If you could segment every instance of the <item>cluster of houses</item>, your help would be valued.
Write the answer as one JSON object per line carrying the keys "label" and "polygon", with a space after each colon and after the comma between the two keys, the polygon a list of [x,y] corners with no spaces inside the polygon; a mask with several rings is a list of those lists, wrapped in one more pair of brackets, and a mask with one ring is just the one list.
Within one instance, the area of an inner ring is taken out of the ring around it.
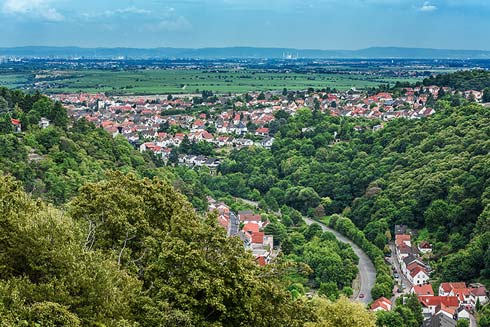
{"label": "cluster of houses", "polygon": [[[436,294],[430,281],[430,266],[423,259],[424,255],[431,253],[432,249],[431,245],[424,240],[417,245],[413,244],[412,237],[413,231],[408,230],[407,226],[403,225],[395,225],[395,259],[399,265],[403,278],[409,287],[408,289],[411,294],[415,294],[422,306],[424,318],[425,318],[423,327],[456,326],[456,321],[462,319],[470,319],[473,311],[479,306],[489,302],[488,293],[484,285],[477,283],[466,285],[466,282],[444,282],[440,284]],[[391,311],[393,302],[383,297],[373,302],[371,306],[371,311]]]}
{"label": "cluster of houses", "polygon": [[423,255],[432,252],[432,247],[427,241],[420,242],[418,245],[412,244],[412,235],[408,231],[407,226],[403,225],[395,225],[395,249],[396,259],[400,267],[401,272],[408,281],[410,285],[421,285],[427,283],[430,278],[430,267],[422,258]]}
{"label": "cluster of houses", "polygon": [[228,237],[239,237],[243,242],[245,249],[249,250],[255,258],[257,263],[262,266],[269,264],[272,258],[276,257],[278,252],[274,250],[273,243],[273,236],[265,234],[263,230],[269,223],[269,221],[264,221],[261,215],[257,214],[252,211],[238,211],[238,213],[233,212],[225,203],[217,201],[208,196],[208,211],[218,213],[218,223],[226,230]]}
{"label": "cluster of houses", "polygon": [[422,285],[414,285],[411,290],[412,294],[416,294],[421,304],[425,320],[423,326],[440,326],[439,323],[444,323],[444,326],[456,326],[456,321],[462,319],[471,319],[472,312],[480,305],[486,304],[489,300],[487,291],[484,285],[477,283],[467,285],[463,282],[445,282],[440,284],[438,291],[438,295],[435,295],[432,285],[429,283]]}
{"label": "cluster of houses", "polygon": [[[400,97],[388,92],[382,92],[372,95],[353,89],[336,93],[302,91],[285,94],[278,92],[255,92],[244,95],[224,95],[196,103],[190,95],[166,96],[131,96],[109,97],[103,94],[58,94],[50,96],[54,100],[61,101],[75,119],[84,118],[103,128],[113,135],[122,135],[143,151],[151,151],[164,158],[168,158],[172,148],[179,146],[186,136],[192,142],[211,142],[215,148],[257,146],[270,148],[275,140],[270,131],[270,125],[275,119],[274,113],[281,110],[293,115],[300,109],[305,107],[318,110],[334,116],[373,118],[386,121],[398,118],[416,119],[432,115],[436,112],[431,106],[432,100],[437,98],[440,92],[454,92],[449,89],[436,86],[405,87]],[[470,90],[461,93],[478,101],[484,96],[482,91]]]}

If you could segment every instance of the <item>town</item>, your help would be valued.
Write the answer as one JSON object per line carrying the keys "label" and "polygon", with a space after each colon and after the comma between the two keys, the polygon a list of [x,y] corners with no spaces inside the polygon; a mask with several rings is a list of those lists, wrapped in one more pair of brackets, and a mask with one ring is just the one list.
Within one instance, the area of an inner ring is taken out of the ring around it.
{"label": "town", "polygon": [[[400,286],[397,290],[398,295],[393,298],[401,297],[400,293],[409,294],[415,294],[421,304],[425,321],[422,327],[442,326],[449,327],[456,326],[456,321],[466,319],[470,321],[470,326],[477,326],[473,313],[482,306],[489,302],[488,292],[484,285],[476,282],[468,285],[464,282],[455,281],[443,282],[434,289],[430,276],[433,268],[426,262],[431,255],[433,246],[426,241],[417,241],[412,237],[417,235],[417,231],[408,229],[406,225],[395,225],[395,241],[391,246],[392,256],[386,259],[392,266],[394,275]],[[382,297],[371,304],[371,311],[391,311],[393,306],[393,301]]]}
{"label": "town", "polygon": [[[373,130],[381,129],[384,122],[399,118],[418,119],[435,114],[434,101],[442,94],[453,91],[446,87],[430,86],[404,87],[398,96],[389,92],[379,92],[371,95],[366,92],[353,89],[341,92],[308,90],[299,92],[289,91],[285,89],[281,92],[255,92],[237,95],[216,95],[209,91],[204,91],[200,94],[168,96],[107,96],[103,94],[62,94],[50,95],[53,100],[62,102],[67,108],[74,119],[84,119],[104,129],[114,136],[121,135],[142,152],[149,151],[166,162],[194,167],[206,166],[211,169],[216,169],[220,161],[214,154],[214,149],[228,149],[252,146],[271,148],[279,125],[278,120],[295,114],[304,107],[337,117],[355,117],[378,120],[380,124],[374,125]],[[469,90],[461,93],[465,98],[480,102],[484,91]],[[185,147],[184,151],[177,153],[177,147]]]}

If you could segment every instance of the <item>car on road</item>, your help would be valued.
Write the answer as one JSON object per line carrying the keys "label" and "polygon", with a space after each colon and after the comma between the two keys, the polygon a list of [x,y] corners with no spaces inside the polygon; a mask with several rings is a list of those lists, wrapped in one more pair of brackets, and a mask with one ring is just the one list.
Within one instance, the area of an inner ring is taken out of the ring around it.
{"label": "car on road", "polygon": [[360,295],[359,293],[359,298],[361,298],[361,299],[365,297],[365,296],[362,292]]}
{"label": "car on road", "polygon": [[398,273],[394,273],[394,277],[396,278],[400,278],[399,277]]}

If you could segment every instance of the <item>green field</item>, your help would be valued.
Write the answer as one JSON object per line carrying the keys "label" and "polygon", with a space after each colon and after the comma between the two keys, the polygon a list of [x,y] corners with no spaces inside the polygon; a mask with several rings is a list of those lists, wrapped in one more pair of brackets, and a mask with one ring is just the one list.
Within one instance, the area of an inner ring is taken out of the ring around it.
{"label": "green field", "polygon": [[10,74],[6,73],[8,74],[0,74],[0,87],[17,88],[22,88],[26,86],[29,82],[30,77],[31,78],[32,74]]}
{"label": "green field", "polygon": [[[311,74],[289,73],[252,70],[229,70],[215,71],[193,70],[151,70],[120,71],[95,70],[77,71],[67,71],[41,72],[37,74],[42,77],[35,79],[37,88],[46,93],[107,92],[114,94],[167,94],[190,93],[205,90],[209,90],[218,93],[241,93],[251,91],[281,90],[285,88],[292,90],[303,90],[311,87],[317,89],[329,87],[344,90],[353,87],[357,88],[376,87],[380,84],[393,83],[398,80],[415,82],[415,79],[403,79],[387,78],[358,74],[313,73]],[[20,86],[23,76],[0,75],[0,84]]]}

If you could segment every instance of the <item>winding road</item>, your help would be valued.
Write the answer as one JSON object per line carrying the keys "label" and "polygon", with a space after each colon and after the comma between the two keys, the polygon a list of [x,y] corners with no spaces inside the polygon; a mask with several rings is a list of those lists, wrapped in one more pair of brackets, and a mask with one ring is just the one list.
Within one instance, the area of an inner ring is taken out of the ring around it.
{"label": "winding road", "polygon": [[[359,280],[360,288],[358,293],[353,298],[353,300],[362,303],[366,305],[372,301],[371,291],[375,284],[376,278],[376,270],[371,260],[360,247],[355,244],[355,243],[338,232],[322,223],[318,222],[306,217],[302,217],[308,226],[309,225],[316,223],[321,226],[322,230],[331,232],[340,241],[350,245],[355,253],[359,258],[358,268],[359,270]],[[235,199],[253,207],[258,207],[258,202],[239,198],[235,198]],[[364,294],[361,299],[360,294]]]}
{"label": "winding road", "polygon": [[[376,271],[374,266],[369,257],[365,254],[363,250],[352,241],[344,236],[338,232],[323,224],[308,218],[304,217],[304,220],[308,226],[309,225],[316,223],[321,226],[322,230],[330,232],[335,235],[338,240],[342,242],[350,245],[355,253],[359,257],[359,261],[358,265],[360,284],[360,290],[356,297],[354,297],[354,300],[367,305],[369,303],[373,300],[371,296],[371,290],[374,286],[376,279]],[[358,295],[364,294],[363,299]]]}

